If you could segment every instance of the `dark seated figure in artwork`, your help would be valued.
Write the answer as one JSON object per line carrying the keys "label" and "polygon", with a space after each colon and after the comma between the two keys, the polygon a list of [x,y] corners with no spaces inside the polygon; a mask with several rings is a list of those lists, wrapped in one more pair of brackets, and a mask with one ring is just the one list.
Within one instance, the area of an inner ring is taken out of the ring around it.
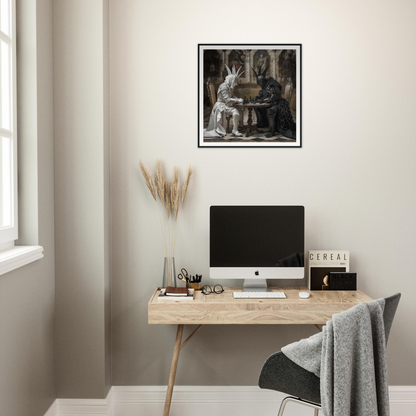
{"label": "dark seated figure in artwork", "polygon": [[270,103],[271,107],[264,109],[255,109],[257,117],[257,128],[269,127],[269,130],[265,137],[273,137],[277,132],[288,138],[296,139],[296,124],[293,119],[289,104],[286,99],[282,98],[281,94],[282,90],[282,86],[272,77],[266,78],[265,75],[268,67],[261,73],[257,74],[253,67],[252,69],[257,79],[257,84],[262,88],[258,95],[252,99],[252,102],[257,103]]}

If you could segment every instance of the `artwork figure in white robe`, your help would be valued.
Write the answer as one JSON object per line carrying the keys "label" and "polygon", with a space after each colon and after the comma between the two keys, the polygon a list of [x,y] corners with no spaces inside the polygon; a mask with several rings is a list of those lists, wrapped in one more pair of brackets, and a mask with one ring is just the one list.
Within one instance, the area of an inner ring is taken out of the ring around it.
{"label": "artwork figure in white robe", "polygon": [[212,110],[209,121],[208,127],[204,131],[204,137],[211,138],[225,137],[226,133],[227,121],[225,116],[232,115],[233,127],[232,134],[237,137],[243,136],[238,130],[240,114],[237,108],[233,107],[237,103],[243,104],[243,99],[235,97],[233,91],[237,83],[237,79],[241,76],[244,71],[240,72],[240,68],[236,73],[234,65],[232,72],[226,64],[228,75],[218,89],[217,94],[217,100]]}

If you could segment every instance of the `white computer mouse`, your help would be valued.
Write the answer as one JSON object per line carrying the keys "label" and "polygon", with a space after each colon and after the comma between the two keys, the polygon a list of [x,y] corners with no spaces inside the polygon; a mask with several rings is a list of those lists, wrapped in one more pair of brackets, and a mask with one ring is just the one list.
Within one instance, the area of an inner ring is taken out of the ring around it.
{"label": "white computer mouse", "polygon": [[299,291],[299,297],[305,299],[309,298],[310,297],[310,293],[305,291],[301,291],[300,293]]}

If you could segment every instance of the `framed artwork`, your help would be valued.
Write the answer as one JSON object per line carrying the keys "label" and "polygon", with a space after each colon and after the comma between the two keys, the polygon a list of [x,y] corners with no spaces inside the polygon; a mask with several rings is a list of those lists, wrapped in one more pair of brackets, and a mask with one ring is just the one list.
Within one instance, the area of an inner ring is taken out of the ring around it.
{"label": "framed artwork", "polygon": [[302,63],[301,44],[198,44],[198,147],[206,148],[211,147],[301,147],[301,69]]}

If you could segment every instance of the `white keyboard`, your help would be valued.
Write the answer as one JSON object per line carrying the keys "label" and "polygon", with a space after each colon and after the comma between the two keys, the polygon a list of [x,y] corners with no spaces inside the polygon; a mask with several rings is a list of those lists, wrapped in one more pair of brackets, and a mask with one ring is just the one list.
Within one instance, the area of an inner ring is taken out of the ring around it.
{"label": "white keyboard", "polygon": [[233,297],[237,299],[247,298],[260,299],[281,299],[286,298],[286,296],[284,292],[233,292]]}

